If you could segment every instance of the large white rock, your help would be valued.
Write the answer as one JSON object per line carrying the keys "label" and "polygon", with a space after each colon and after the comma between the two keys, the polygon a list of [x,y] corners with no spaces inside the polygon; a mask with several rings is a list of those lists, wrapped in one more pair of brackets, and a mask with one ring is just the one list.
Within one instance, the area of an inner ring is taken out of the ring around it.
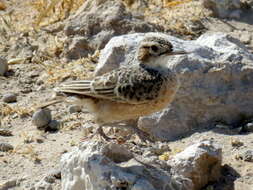
{"label": "large white rock", "polygon": [[62,190],[116,190],[120,189],[133,190],[198,190],[210,182],[217,180],[220,176],[221,158],[221,149],[216,145],[209,141],[206,141],[194,144],[175,156],[172,160],[166,162],[158,159],[158,155],[150,155],[144,154],[145,150],[145,147],[136,145],[132,148],[136,151],[141,153],[134,155],[126,147],[122,145],[104,142],[87,141],[71,152],[63,155],[61,161]]}
{"label": "large white rock", "polygon": [[193,190],[191,181],[177,175],[171,177],[170,172],[159,168],[151,164],[144,163],[136,160],[132,154],[125,148],[121,145],[102,142],[97,142],[89,141],[84,143],[73,151],[64,155],[61,160],[62,172],[61,170],[62,182],[62,190],[116,190],[120,189],[135,190],[171,190],[175,189],[182,190]]}
{"label": "large white rock", "polygon": [[161,35],[170,40],[176,49],[182,49],[193,52],[187,55],[172,56],[168,63],[168,67],[177,73],[180,78],[181,86],[173,103],[167,109],[149,116],[143,117],[139,119],[139,127],[143,129],[158,139],[163,140],[172,140],[176,138],[189,133],[194,129],[213,126],[218,121],[222,121],[230,124],[234,124],[238,122],[243,118],[252,117],[253,115],[253,56],[242,43],[226,34],[221,33],[207,34],[200,36],[197,40],[189,41],[185,41],[168,35],[156,33],[150,33],[132,34],[120,36],[112,38],[102,51],[100,58],[100,63],[96,70],[96,76],[126,64],[131,64],[138,43],[142,40],[145,35]]}

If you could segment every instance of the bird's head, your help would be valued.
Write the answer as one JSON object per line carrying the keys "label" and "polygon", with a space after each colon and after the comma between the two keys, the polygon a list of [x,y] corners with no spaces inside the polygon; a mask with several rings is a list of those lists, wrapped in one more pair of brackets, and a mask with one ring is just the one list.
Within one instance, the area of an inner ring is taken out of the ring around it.
{"label": "bird's head", "polygon": [[168,59],[168,56],[185,54],[188,52],[182,51],[175,51],[173,50],[173,46],[167,39],[160,37],[147,37],[142,40],[138,48],[137,54],[137,58],[140,63],[154,67],[158,67],[159,66],[163,67],[164,66],[166,67]]}

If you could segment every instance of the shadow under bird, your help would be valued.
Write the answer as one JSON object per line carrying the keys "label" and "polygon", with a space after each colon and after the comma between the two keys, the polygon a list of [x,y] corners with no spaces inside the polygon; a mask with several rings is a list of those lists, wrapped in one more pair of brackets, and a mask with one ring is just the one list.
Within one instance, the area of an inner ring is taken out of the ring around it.
{"label": "shadow under bird", "polygon": [[[76,97],[69,100],[62,98],[63,101],[73,104],[85,105],[89,111],[94,115],[95,122],[99,125],[97,132],[104,138],[108,140],[112,139],[105,135],[102,127],[107,126],[118,127],[122,127],[122,122],[128,123],[130,121],[138,119],[139,117],[148,115],[160,111],[168,106],[172,101],[179,87],[179,83],[177,75],[167,67],[168,58],[169,56],[186,54],[188,52],[182,51],[174,51],[171,43],[165,38],[157,36],[146,36],[140,43],[137,49],[135,57],[130,66],[123,66],[100,76],[95,77],[90,80],[82,80],[63,83],[54,89],[58,93],[68,97]],[[125,125],[135,131],[142,140],[147,140],[152,141],[151,135],[141,130],[137,126],[131,125]]]}

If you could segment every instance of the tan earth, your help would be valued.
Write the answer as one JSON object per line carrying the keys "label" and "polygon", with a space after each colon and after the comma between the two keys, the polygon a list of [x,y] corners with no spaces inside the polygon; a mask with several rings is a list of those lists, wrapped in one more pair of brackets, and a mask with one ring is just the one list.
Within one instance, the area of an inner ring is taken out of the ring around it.
{"label": "tan earth", "polygon": [[[69,151],[85,139],[87,134],[85,128],[95,126],[89,113],[70,113],[66,105],[61,104],[49,107],[52,111],[53,118],[61,123],[60,130],[54,132],[38,130],[31,122],[33,112],[36,106],[50,99],[53,93],[51,89],[59,82],[69,78],[85,78],[92,75],[99,52],[91,57],[67,63],[59,56],[63,50],[64,35],[62,30],[55,32],[45,32],[43,25],[49,26],[56,22],[55,26],[69,15],[57,5],[54,11],[46,16],[38,8],[36,11],[36,3],[42,3],[47,1],[33,0],[22,1],[18,0],[0,1],[0,36],[0,56],[6,57],[9,62],[9,70],[4,77],[0,77],[0,99],[7,93],[16,93],[18,102],[12,103],[5,103],[0,100],[0,128],[11,132],[13,136],[3,136],[0,131],[0,143],[9,143],[15,148],[11,151],[7,152],[0,151],[0,190],[13,189],[13,190],[30,189],[52,170],[60,168],[60,161],[61,155]],[[207,185],[206,190],[248,190],[253,189],[253,162],[247,162],[240,159],[240,154],[247,150],[253,150],[253,133],[238,134],[237,130],[218,128],[213,130],[197,131],[192,135],[170,143],[172,154],[182,150],[196,141],[202,139],[212,139],[222,146],[223,154],[223,176],[218,183]],[[216,31],[227,32],[239,39],[253,50],[253,13],[251,9],[243,12],[240,20],[223,20],[210,17],[201,21],[205,27],[195,33],[184,31],[176,31],[185,39],[194,39],[205,31]],[[69,6],[70,14],[74,13],[77,8],[82,2],[77,0],[75,6],[70,6],[65,0],[65,7]],[[60,179],[56,179],[52,184],[54,190],[61,190]],[[75,66],[83,68],[83,72],[73,70]],[[155,9],[157,5],[150,3],[150,10]],[[152,21],[152,17],[147,15],[146,20]],[[36,54],[32,53],[31,48],[37,49]],[[119,131],[115,136],[123,133]],[[179,10],[181,5],[177,5]]]}

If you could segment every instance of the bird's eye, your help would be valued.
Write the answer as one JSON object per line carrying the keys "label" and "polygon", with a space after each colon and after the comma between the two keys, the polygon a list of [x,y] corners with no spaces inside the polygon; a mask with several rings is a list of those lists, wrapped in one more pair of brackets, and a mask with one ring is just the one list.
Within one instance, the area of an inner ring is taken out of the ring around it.
{"label": "bird's eye", "polygon": [[158,51],[158,47],[154,45],[151,46],[152,51],[157,52]]}

